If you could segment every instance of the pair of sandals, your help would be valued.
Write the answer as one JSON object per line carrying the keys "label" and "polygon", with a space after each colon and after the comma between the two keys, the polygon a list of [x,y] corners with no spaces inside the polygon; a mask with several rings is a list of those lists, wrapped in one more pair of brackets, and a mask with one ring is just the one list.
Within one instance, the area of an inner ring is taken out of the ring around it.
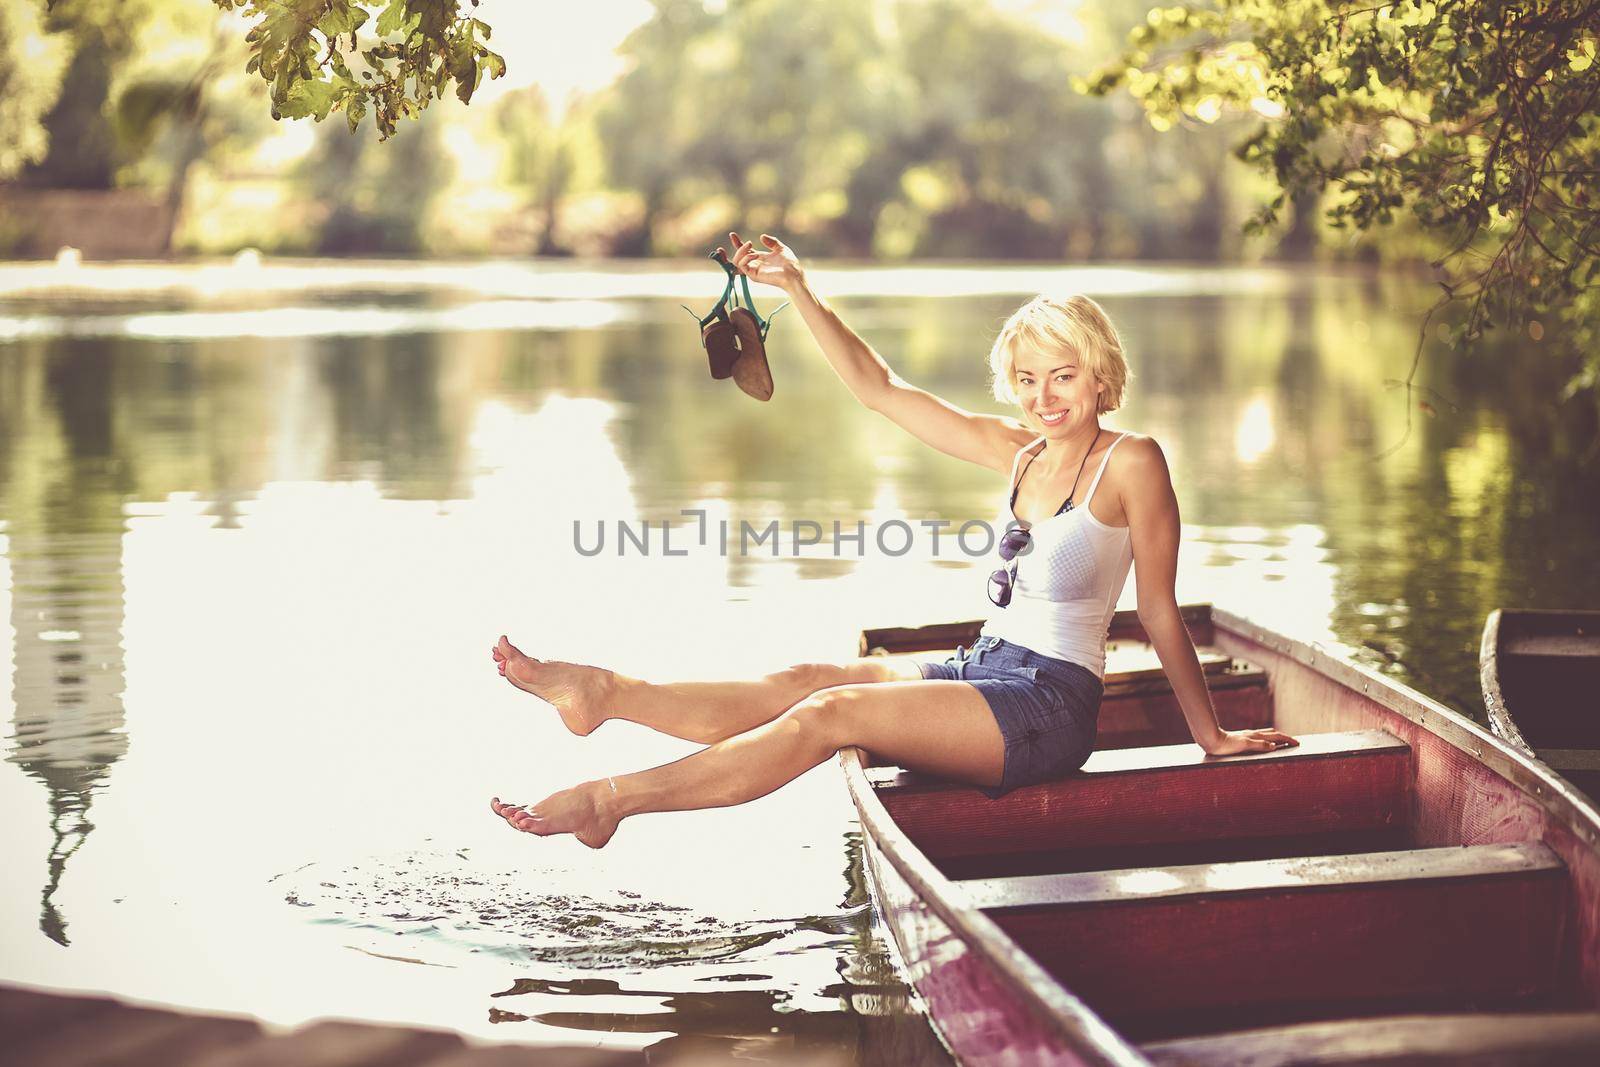
{"label": "pair of sandals", "polygon": [[[729,261],[723,249],[719,248],[708,257],[719,263],[727,274],[726,286],[716,306],[705,317],[695,316],[701,328],[702,345],[708,356],[711,376],[719,381],[731,377],[742,391],[758,400],[767,401],[773,396],[774,387],[764,345],[772,320],[788,303],[781,305],[765,320],[755,310],[747,278]],[[735,292],[736,277],[743,289],[743,303]],[[692,309],[684,309],[694,316]]]}

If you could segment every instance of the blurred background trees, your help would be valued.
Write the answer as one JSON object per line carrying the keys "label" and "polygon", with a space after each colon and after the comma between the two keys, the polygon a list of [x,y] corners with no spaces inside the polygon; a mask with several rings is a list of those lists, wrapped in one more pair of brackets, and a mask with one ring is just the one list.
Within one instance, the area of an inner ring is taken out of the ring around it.
{"label": "blurred background trees", "polygon": [[[1275,237],[1246,246],[1239,228],[1270,186],[1228,155],[1239,124],[1187,122],[1162,135],[1131,98],[1093,99],[1073,87],[1121,48],[1128,29],[1144,22],[1148,0],[1084,0],[1077,5],[941,0],[653,0],[648,17],[629,30],[613,30],[622,64],[614,77],[574,93],[545,88],[501,32],[494,45],[512,58],[508,78],[475,68],[473,106],[458,103],[458,68],[380,145],[370,112],[349,132],[353,107],[333,100],[329,121],[270,117],[289,91],[245,68],[261,44],[255,7],[209,0],[16,0],[0,20],[0,199],[14,207],[0,233],[0,254],[54,254],[38,199],[46,190],[106,194],[129,222],[147,205],[149,253],[228,253],[243,247],[302,254],[696,255],[730,228],[781,230],[810,256],[1232,259],[1273,253]],[[373,2],[328,5],[329,19],[360,23],[339,48],[345,58],[371,51],[385,22],[399,41],[427,21],[402,19],[410,3]],[[538,23],[544,33],[597,34],[597,26],[554,20]],[[472,13],[488,24],[511,13],[489,0]]]}
{"label": "blurred background trees", "polygon": [[[49,255],[53,204],[88,205],[101,193],[153,253],[227,253],[246,246],[304,254],[699,255],[730,229],[782,231],[805,255],[890,258],[1131,259],[1375,258],[1444,268],[1447,285],[1482,299],[1459,325],[1466,333],[1503,319],[1539,340],[1548,320],[1592,341],[1599,208],[1588,188],[1600,166],[1599,0],[1398,0],[1386,2],[1230,0],[1153,8],[1149,0],[655,0],[632,28],[447,0],[53,0],[13,0],[0,17],[0,253]],[[613,74],[563,94],[516,60],[518,33],[613,39],[622,64]],[[495,37],[512,70],[484,45],[496,18],[516,32]]]}

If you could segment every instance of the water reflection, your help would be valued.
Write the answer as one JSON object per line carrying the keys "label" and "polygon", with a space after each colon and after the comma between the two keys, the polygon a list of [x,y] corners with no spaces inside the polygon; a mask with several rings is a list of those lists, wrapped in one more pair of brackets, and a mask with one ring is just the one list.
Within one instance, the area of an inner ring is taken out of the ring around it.
{"label": "water reflection", "polygon": [[[453,834],[476,816],[485,782],[542,783],[660,763],[685,752],[641,730],[576,741],[491,691],[480,630],[524,627],[538,647],[650,677],[733,675],[849,653],[856,628],[983,613],[983,560],[866,553],[582,559],[571,545],[572,522],[685,522],[681,509],[706,507],[709,523],[832,522],[991,518],[999,502],[992,474],[939,455],[853,403],[796,320],[779,321],[768,344],[777,395],[763,405],[712,379],[676,299],[698,293],[704,274],[454,272],[483,289],[464,298],[404,291],[417,277],[375,266],[343,310],[284,283],[289,313],[220,291],[195,297],[180,267],[112,273],[88,303],[16,296],[0,309],[0,504],[13,650],[11,734],[0,795],[31,815],[8,826],[7,851],[45,857],[24,891],[0,880],[0,941],[14,973],[88,985],[149,982],[120,938],[148,930],[172,956],[169,981],[205,991],[220,962],[172,931],[220,881],[271,883],[271,901],[215,917],[230,931],[291,921],[387,972],[375,996],[444,989],[426,1022],[473,1026],[491,992],[498,1032],[659,1035],[677,1051],[826,1047],[842,1058],[928,1038],[874,928],[852,846],[843,903],[831,870],[813,893],[814,862],[784,842],[840,833],[837,782],[820,775],[750,807],[651,823],[595,857],[550,886],[542,852],[487,857],[479,870],[486,843],[423,857],[415,843],[430,818]],[[1422,382],[1459,405],[1415,422],[1392,457],[1373,459],[1406,433],[1402,397],[1384,384],[1407,369],[1421,290],[1372,279],[1271,272],[1052,274],[1006,271],[840,272],[841,312],[907,377],[973,410],[999,410],[985,395],[982,356],[997,325],[1037,283],[1099,279],[1135,360],[1130,406],[1114,422],[1156,435],[1173,469],[1185,521],[1179,595],[1215,601],[1356,654],[1472,714],[1479,709],[1474,654],[1482,617],[1495,605],[1600,607],[1594,416],[1557,399],[1566,369],[1509,348],[1476,360],[1430,352]],[[254,840],[232,841],[225,817],[190,806],[187,783],[271,798],[274,819]],[[266,972],[238,996],[249,1011],[285,994]],[[227,660],[237,641],[269,667],[241,683]],[[486,307],[502,291],[513,301],[599,301],[605,307]],[[348,862],[373,854],[422,857],[422,881],[382,861]],[[356,641],[380,648],[384,670],[352,670]],[[797,901],[744,914],[726,904],[774,893]],[[227,336],[267,314],[279,336]],[[740,862],[759,851],[766,879],[754,891]],[[131,306],[120,287],[166,289]],[[385,818],[362,819],[375,795]]]}
{"label": "water reflection", "polygon": [[[377,958],[419,966],[465,970],[475,980],[487,965],[516,976],[488,993],[487,1020],[503,1036],[514,1036],[517,1023],[582,1034],[654,1038],[640,1046],[651,1063],[740,1061],[756,1053],[777,1062],[822,1062],[944,1066],[949,1056],[921,1018],[915,995],[897,971],[866,887],[861,834],[851,830],[843,839],[845,893],[837,912],[734,920],[621,886],[587,883],[578,891],[557,870],[503,869],[474,858],[472,849],[413,852],[332,869],[314,863],[272,879],[274,888],[309,921],[339,934],[348,947]],[[784,960],[798,954],[832,957],[836,980],[800,989],[784,976]]]}
{"label": "water reflection", "polygon": [[108,353],[82,349],[70,350],[48,364],[14,365],[7,377],[5,422],[19,430],[11,442],[6,515],[6,554],[10,561],[14,712],[7,760],[47,788],[50,840],[38,920],[41,933],[62,947],[70,944],[68,920],[55,900],[68,864],[94,829],[88,813],[112,766],[128,752],[123,706],[121,492],[112,424],[112,364]]}
{"label": "water reflection", "polygon": [[[700,976],[698,982],[751,983],[755,988],[685,990],[655,983],[631,983],[602,978],[556,979],[524,977],[492,995],[491,1018],[497,1025],[533,1021],[552,1026],[597,1033],[670,1034],[646,1047],[649,1063],[742,1061],[755,1056],[775,1062],[834,1062],[928,1067],[950,1063],[947,1051],[919,1017],[918,1001],[895,967],[886,942],[887,934],[877,925],[866,886],[861,834],[852,831],[845,838],[848,911],[836,916],[808,918],[798,924],[835,934],[827,945],[838,953],[838,981],[817,990],[815,998],[837,1000],[837,1010],[797,1009],[789,992],[770,988],[771,976],[758,973],[732,973]],[[552,1011],[522,1005],[521,999],[562,1005]]]}

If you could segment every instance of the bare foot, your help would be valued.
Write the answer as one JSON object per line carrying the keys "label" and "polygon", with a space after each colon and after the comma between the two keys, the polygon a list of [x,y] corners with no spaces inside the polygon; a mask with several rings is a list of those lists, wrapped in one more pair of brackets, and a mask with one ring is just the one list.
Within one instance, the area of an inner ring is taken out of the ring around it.
{"label": "bare foot", "polygon": [[492,652],[500,674],[517,687],[553,705],[569,730],[580,736],[588,735],[608,718],[604,709],[609,700],[613,676],[611,671],[587,665],[536,659],[525,655],[502,635]]}
{"label": "bare foot", "polygon": [[611,839],[620,821],[609,803],[613,795],[607,781],[588,782],[555,793],[533,805],[514,805],[502,803],[498,798],[491,799],[491,809],[515,829],[542,836],[570,833],[589,848],[600,849]]}

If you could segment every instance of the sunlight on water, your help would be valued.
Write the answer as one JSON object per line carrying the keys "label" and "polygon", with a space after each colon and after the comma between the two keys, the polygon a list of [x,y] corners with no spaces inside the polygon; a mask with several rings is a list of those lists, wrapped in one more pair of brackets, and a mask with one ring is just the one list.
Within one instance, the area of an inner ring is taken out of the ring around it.
{"label": "sunlight on water", "polygon": [[[487,809],[491,795],[528,803],[571,783],[679,760],[698,746],[617,721],[582,739],[494,673],[488,647],[503,632],[534,655],[602,665],[650,680],[753,678],[786,665],[852,658],[862,627],[987,617],[988,550],[963,551],[955,528],[1001,517],[1003,488],[993,473],[937,454],[851,401],[796,319],[780,319],[768,344],[778,392],[763,405],[714,380],[678,301],[715,299],[710,266],[299,264],[270,260],[204,267],[79,265],[69,300],[53,265],[0,266],[0,622],[11,650],[0,796],[7,863],[0,866],[0,954],[7,978],[257,1014],[282,1023],[338,1013],[556,1043],[650,1047],[652,1055],[824,1050],[844,1062],[942,1062],[868,906],[854,815],[831,761],[751,805],[630,819],[604,851],[513,833]],[[1134,355],[1134,389],[1109,425],[1151,433],[1172,467],[1183,519],[1178,592],[1358,657],[1474,713],[1476,629],[1500,599],[1593,601],[1593,522],[1562,455],[1529,458],[1507,403],[1535,383],[1507,382],[1414,431],[1391,461],[1370,458],[1404,433],[1405,414],[1382,384],[1396,369],[1370,352],[1409,351],[1411,302],[1373,283],[1283,271],[1017,267],[838,269],[813,275],[851,323],[904,375],[973,410],[1000,411],[985,394],[983,353],[1020,293],[1076,285],[1104,296]],[[743,551],[719,543],[745,526],[775,534]]]}
{"label": "sunlight on water", "polygon": [[401,333],[597,329],[622,320],[626,309],[612,303],[588,300],[504,300],[464,304],[440,309],[365,307],[289,307],[225,312],[181,312],[114,315],[0,317],[0,340],[59,336],[183,340],[226,338],[265,338],[379,336]]}
{"label": "sunlight on water", "polygon": [[[269,260],[223,262],[210,266],[121,263],[84,263],[67,276],[51,265],[0,264],[0,297],[50,295],[68,284],[74,296],[120,297],[165,294],[215,299],[242,294],[252,297],[347,291],[412,293],[425,291],[525,299],[590,300],[699,297],[715,287],[716,268],[702,263],[642,264],[593,271],[570,263],[484,262],[462,264]],[[875,267],[813,266],[807,272],[817,290],[841,297],[961,297],[1020,294],[1061,289],[1103,295],[1273,294],[1283,292],[1292,278],[1280,270],[1095,266],[1055,267],[1010,265],[1002,266]]]}

